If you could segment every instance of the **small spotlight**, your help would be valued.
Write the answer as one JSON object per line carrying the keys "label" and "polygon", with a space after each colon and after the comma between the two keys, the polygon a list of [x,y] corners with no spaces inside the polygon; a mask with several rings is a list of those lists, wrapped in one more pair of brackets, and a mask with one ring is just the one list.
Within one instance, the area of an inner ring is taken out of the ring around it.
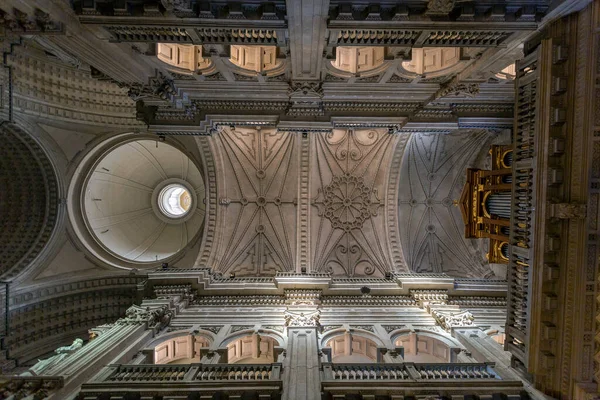
{"label": "small spotlight", "polygon": [[165,142],[166,138],[164,135],[159,135],[158,140],[161,142]]}
{"label": "small spotlight", "polygon": [[393,276],[392,273],[388,272],[385,275],[385,279],[388,280],[392,280]]}
{"label": "small spotlight", "polygon": [[163,262],[161,266],[163,270],[167,270],[169,268],[169,264],[165,262],[164,264]]}
{"label": "small spotlight", "polygon": [[307,273],[306,267],[301,267],[301,273],[302,275],[306,275]]}
{"label": "small spotlight", "polygon": [[362,295],[364,296],[368,296],[371,292],[371,289],[369,287],[365,286],[362,286],[360,290]]}
{"label": "small spotlight", "polygon": [[302,134],[302,138],[304,139],[308,138],[308,133],[307,131],[303,131]]}
{"label": "small spotlight", "polygon": [[388,127],[388,134],[394,134],[394,127],[390,127],[392,126]]}
{"label": "small spotlight", "polygon": [[230,279],[234,279],[235,277],[235,273],[230,273],[229,277]]}

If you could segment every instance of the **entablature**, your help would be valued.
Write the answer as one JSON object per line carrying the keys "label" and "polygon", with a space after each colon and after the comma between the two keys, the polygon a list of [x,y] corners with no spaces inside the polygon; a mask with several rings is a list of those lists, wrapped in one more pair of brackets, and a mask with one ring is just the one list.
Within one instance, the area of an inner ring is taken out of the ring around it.
{"label": "entablature", "polygon": [[213,273],[210,268],[187,269],[166,268],[153,271],[148,274],[147,290],[151,292],[162,285],[172,285],[187,286],[205,296],[225,296],[264,295],[279,299],[291,296],[300,296],[300,291],[304,291],[304,296],[309,295],[324,298],[328,296],[343,296],[372,299],[382,296],[412,296],[415,290],[428,291],[445,291],[450,296],[505,297],[507,289],[506,281],[496,280],[459,279],[443,274],[432,274],[390,273],[384,278],[352,278],[334,277],[328,274],[320,273],[297,274],[293,273],[279,273],[273,277],[237,277],[233,276],[227,277]]}

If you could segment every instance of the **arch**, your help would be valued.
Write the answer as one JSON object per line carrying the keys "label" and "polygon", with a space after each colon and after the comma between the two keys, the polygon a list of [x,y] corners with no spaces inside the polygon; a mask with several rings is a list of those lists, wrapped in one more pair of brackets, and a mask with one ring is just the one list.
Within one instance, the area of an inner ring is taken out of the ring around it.
{"label": "arch", "polygon": [[274,330],[266,329],[262,329],[256,330],[254,328],[238,331],[223,338],[217,347],[218,348],[225,348],[230,343],[242,337],[250,335],[256,333],[262,336],[269,337],[275,340],[278,347],[283,347],[284,349],[287,344],[287,339],[280,333]]}
{"label": "arch", "polygon": [[402,62],[402,68],[406,71],[420,75],[425,75],[428,77],[440,76],[451,73],[457,65],[461,64],[461,49],[458,47],[437,47],[435,48],[413,48],[411,60]]}
{"label": "arch", "polygon": [[204,330],[195,330],[191,331],[187,328],[182,330],[174,331],[155,337],[144,347],[147,349],[156,347],[159,344],[167,340],[182,336],[188,335],[201,337],[205,341],[210,344],[214,343],[215,336],[212,332]]}
{"label": "arch", "polygon": [[193,72],[210,69],[212,62],[210,59],[206,59],[202,57],[202,46],[187,44],[163,43],[157,43],[157,58],[164,63],[165,63],[174,68],[173,72]]}
{"label": "arch", "polygon": [[336,49],[336,58],[330,62],[335,69],[353,74],[362,74],[376,69],[383,65],[385,61],[385,47],[379,47],[367,46],[363,47],[351,46],[338,46]]}
{"label": "arch", "polygon": [[271,336],[265,335],[259,335],[257,332],[250,335],[242,336],[230,341],[226,346],[227,350],[227,361],[232,364],[237,363],[242,364],[246,363],[257,364],[267,364],[275,362],[278,355],[276,349],[278,347],[278,341]]}
{"label": "arch", "polygon": [[209,347],[210,343],[206,337],[201,335],[193,335],[188,333],[183,335],[180,334],[163,336],[160,340],[156,340],[152,343],[156,343],[151,347],[152,351],[152,359],[154,364],[188,364],[200,361],[200,348]]}
{"label": "arch", "polygon": [[415,331],[401,332],[392,338],[394,345],[404,348],[404,360],[410,362],[426,362],[447,363],[455,361],[454,349],[463,347],[452,338],[435,332],[424,332],[416,329]]}
{"label": "arch", "polygon": [[278,58],[278,50],[277,46],[238,45],[230,45],[230,56],[229,61],[234,65],[245,70],[261,73],[281,68],[283,63],[281,59]]}
{"label": "arch", "polygon": [[378,361],[378,345],[372,340],[366,337],[358,335],[355,335],[347,331],[341,335],[333,336],[327,342],[325,346],[331,348],[331,361],[341,363],[374,363]]}
{"label": "arch", "polygon": [[[354,328],[349,331],[352,335],[365,338],[370,340],[375,343],[379,347],[386,347],[382,339],[373,333],[369,332],[365,330],[358,330]],[[321,338],[320,343],[320,347],[327,347],[327,343],[333,338],[344,334],[349,330],[343,326],[339,328],[335,329],[328,332]]]}

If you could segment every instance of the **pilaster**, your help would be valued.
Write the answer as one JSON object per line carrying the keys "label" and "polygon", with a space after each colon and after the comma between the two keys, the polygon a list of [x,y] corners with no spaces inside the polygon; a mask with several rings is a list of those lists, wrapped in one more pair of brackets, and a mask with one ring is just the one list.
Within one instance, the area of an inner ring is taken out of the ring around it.
{"label": "pilaster", "polygon": [[319,372],[319,360],[317,340],[317,327],[288,327],[288,343],[287,356],[284,362],[284,385],[283,400],[319,400],[321,396]]}

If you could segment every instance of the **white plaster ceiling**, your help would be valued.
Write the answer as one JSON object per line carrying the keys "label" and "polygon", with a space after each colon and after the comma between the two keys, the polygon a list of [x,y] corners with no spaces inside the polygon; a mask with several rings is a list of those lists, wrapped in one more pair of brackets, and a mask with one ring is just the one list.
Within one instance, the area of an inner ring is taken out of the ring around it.
{"label": "white plaster ceiling", "polygon": [[[181,151],[170,145],[150,140],[140,140],[123,144],[109,152],[98,162],[90,176],[85,189],[83,209],[88,227],[100,244],[119,258],[141,263],[167,259],[185,248],[198,232],[204,221],[204,205],[205,189],[201,173],[194,163]],[[155,205],[157,191],[168,182],[179,183],[191,189],[194,198],[190,210],[185,217],[178,219],[170,219],[162,215]]]}

